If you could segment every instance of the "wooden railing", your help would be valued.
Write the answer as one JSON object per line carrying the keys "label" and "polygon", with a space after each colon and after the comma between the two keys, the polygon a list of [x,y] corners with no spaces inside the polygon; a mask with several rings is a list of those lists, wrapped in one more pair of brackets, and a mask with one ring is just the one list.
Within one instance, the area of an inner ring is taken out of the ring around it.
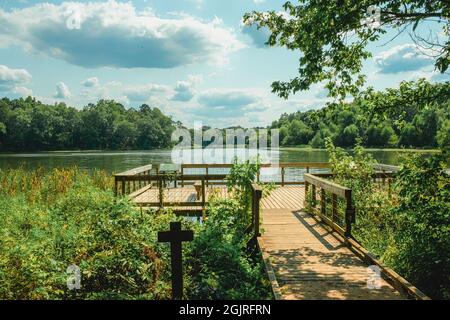
{"label": "wooden railing", "polygon": [[[115,175],[114,192],[116,196],[120,194],[124,195],[126,194],[130,194],[147,186],[151,182],[143,177],[150,175],[153,172],[155,172],[155,169],[153,165],[144,166],[132,169]],[[127,177],[135,177],[132,179],[127,179]]]}
{"label": "wooden railing", "polygon": [[[421,300],[429,300],[430,298],[393,270],[386,266],[371,253],[360,244],[352,235],[352,225],[355,221],[356,212],[352,202],[352,190],[328,180],[334,174],[305,174],[305,208],[308,208],[313,213],[319,216],[321,220],[343,237],[343,241],[349,248],[353,252],[370,265],[375,265],[379,267],[385,279],[398,290],[410,298]],[[390,196],[391,182],[394,178],[395,170],[383,171],[381,172],[376,172],[372,177],[376,183],[383,187],[388,186]],[[331,213],[327,214],[327,208],[331,205]],[[329,196],[326,194],[331,195],[331,202]],[[388,169],[386,165],[383,169]],[[381,169],[380,167],[374,169]],[[320,193],[319,197],[316,196]]]}
{"label": "wooden railing", "polygon": [[[206,205],[206,185],[213,185],[222,182],[226,179],[226,175],[183,175],[179,174],[169,175],[160,174],[154,175],[124,175],[120,174],[115,176],[115,186],[122,185],[122,190],[116,187],[116,195],[129,195],[131,198],[136,197],[152,188],[158,189],[157,201],[139,202],[139,205],[145,207],[156,207],[160,208],[177,206],[184,207],[200,207],[204,209]],[[181,181],[184,185],[193,184],[197,181],[200,181],[201,185],[201,195],[200,200],[179,202],[180,201],[165,201],[164,191],[167,186],[172,185],[175,189]],[[127,190],[124,186],[134,182],[143,182],[148,186],[131,193],[127,194]]]}
{"label": "wooden railing", "polygon": [[[310,208],[312,212],[320,216],[322,220],[338,233],[347,238],[351,238],[351,231],[352,225],[355,221],[355,210],[352,203],[352,190],[325,179],[323,174],[321,178],[319,175],[305,174],[305,208]],[[320,203],[319,208],[317,205]]]}
{"label": "wooden railing", "polygon": [[[280,168],[280,181],[269,181],[277,185],[285,186],[288,185],[300,185],[304,184],[304,181],[289,181],[288,176],[289,178],[288,169],[303,169],[307,173],[317,169],[329,169],[330,167],[329,163],[319,162],[287,162],[289,163],[269,164],[260,164],[260,169],[257,175],[257,182],[265,182],[261,180],[261,170],[268,168]],[[194,169],[202,170],[204,174],[209,174],[212,170],[216,169],[231,169],[234,164],[181,164],[181,174],[183,174],[187,171],[185,170]],[[294,174],[290,176],[298,176]]]}

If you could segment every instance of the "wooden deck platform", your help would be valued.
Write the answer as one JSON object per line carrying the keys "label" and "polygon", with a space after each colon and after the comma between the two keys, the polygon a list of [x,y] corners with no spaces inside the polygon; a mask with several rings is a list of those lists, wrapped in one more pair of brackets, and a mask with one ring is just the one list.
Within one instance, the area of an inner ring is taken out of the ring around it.
{"label": "wooden deck platform", "polygon": [[[406,299],[385,280],[380,279],[380,287],[376,289],[368,289],[368,282],[369,276],[368,266],[345,245],[340,237],[326,228],[314,217],[302,211],[305,192],[304,186],[281,186],[271,192],[270,196],[261,199],[262,219],[262,235],[258,240],[271,280],[276,298],[285,299]],[[170,189],[166,191],[165,201],[175,201],[182,202],[197,201],[194,186],[186,186],[181,188]],[[135,194],[133,201],[139,205],[158,201],[158,189],[148,189],[143,192]],[[219,193],[222,197],[227,197],[227,189],[223,186],[207,188],[206,195],[207,201],[213,193]],[[185,210],[202,208],[200,207],[185,208]]]}

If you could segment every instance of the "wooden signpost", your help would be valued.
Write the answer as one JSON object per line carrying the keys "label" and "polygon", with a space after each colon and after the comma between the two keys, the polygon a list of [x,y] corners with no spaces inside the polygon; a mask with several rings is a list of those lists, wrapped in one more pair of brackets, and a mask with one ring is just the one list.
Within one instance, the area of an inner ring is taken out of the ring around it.
{"label": "wooden signpost", "polygon": [[158,242],[169,242],[171,247],[171,258],[172,280],[172,300],[181,300],[183,295],[183,284],[182,261],[182,241],[193,241],[193,230],[181,230],[181,222],[170,222],[170,231],[166,231],[158,232]]}

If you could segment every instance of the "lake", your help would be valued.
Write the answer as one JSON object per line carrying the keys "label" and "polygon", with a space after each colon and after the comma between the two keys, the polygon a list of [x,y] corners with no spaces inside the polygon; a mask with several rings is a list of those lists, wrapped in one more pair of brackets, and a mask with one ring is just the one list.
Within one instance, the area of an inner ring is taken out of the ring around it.
{"label": "lake", "polygon": [[[76,151],[27,153],[5,154],[0,154],[0,168],[12,168],[23,167],[29,169],[40,167],[49,168],[77,166],[83,169],[92,169],[96,168],[105,170],[109,172],[119,172],[152,163],[156,164],[167,163],[171,163],[171,150],[151,150],[147,151],[119,151],[115,152],[107,151]],[[323,150],[291,148],[281,148],[279,156],[281,162],[328,162],[328,157],[327,152]],[[399,155],[403,153],[419,152],[428,154],[434,151],[404,150],[368,150],[379,163],[395,165],[399,164]]]}

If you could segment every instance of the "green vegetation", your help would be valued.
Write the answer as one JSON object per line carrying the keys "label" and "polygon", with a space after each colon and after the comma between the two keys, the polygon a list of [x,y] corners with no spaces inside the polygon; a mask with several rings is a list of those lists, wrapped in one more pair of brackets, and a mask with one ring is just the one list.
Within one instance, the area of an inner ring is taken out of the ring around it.
{"label": "green vegetation", "polygon": [[[362,0],[318,1],[300,0],[295,4],[288,0],[283,6],[284,12],[276,11],[247,13],[244,17],[244,23],[255,24],[259,28],[266,28],[271,32],[267,42],[268,46],[279,46],[301,53],[299,71],[299,75],[287,82],[277,81],[272,84],[272,90],[280,96],[286,98],[291,94],[309,89],[312,84],[324,83],[331,96],[343,99],[349,94],[355,96],[363,85],[366,77],[362,72],[364,60],[372,57],[372,53],[366,50],[367,46],[380,40],[390,42],[384,36],[389,28],[395,30],[392,40],[405,32],[418,47],[434,57],[436,69],[444,73],[450,64],[450,2],[446,0],[402,0],[384,1]],[[372,16],[375,7],[379,10],[379,17]],[[443,40],[439,41],[442,34]]]}
{"label": "green vegetation", "polygon": [[[156,242],[158,231],[168,229],[170,221],[182,221],[183,227],[193,229],[195,235],[194,242],[183,244],[185,272],[185,296],[191,299],[263,299],[270,298],[270,291],[261,260],[246,251],[245,220],[241,219],[245,215],[242,204],[236,199],[216,199],[210,206],[207,221],[201,224],[177,217],[169,211],[159,214],[153,211],[143,212],[132,206],[126,198],[115,199],[112,192],[112,179],[103,172],[96,171],[90,174],[74,168],[61,170],[57,169],[49,171],[0,170],[0,276],[0,299],[170,299],[170,266],[169,245]],[[66,268],[74,264],[81,268],[81,290],[68,290]]]}
{"label": "green vegetation", "polygon": [[332,169],[335,174],[334,181],[353,190],[353,198],[356,211],[356,224],[353,231],[353,236],[390,267],[433,298],[450,299],[450,177],[445,171],[448,154],[444,153],[425,157],[418,155],[408,155],[404,160],[400,171],[396,174],[392,191],[376,183],[372,180],[374,160],[359,146],[355,148],[354,156],[351,156],[328,141],[327,143]]}
{"label": "green vegetation", "polygon": [[308,145],[315,148],[325,148],[325,138],[330,137],[335,145],[346,148],[354,146],[360,138],[364,146],[371,147],[385,147],[394,148],[399,147],[444,148],[450,145],[450,83],[431,84],[423,79],[416,82],[401,82],[399,89],[388,89],[382,92],[376,92],[371,89],[367,90],[351,103],[341,104],[331,104],[322,109],[282,115],[280,119],[272,123],[272,128],[280,128],[280,146]]}
{"label": "green vegetation", "polygon": [[29,97],[25,99],[10,100],[6,98],[0,99],[0,151],[68,150],[79,149],[113,149],[117,150],[163,148],[171,146],[171,135],[175,126],[172,120],[156,108],[151,108],[147,105],[142,105],[138,110],[131,108],[127,110],[123,105],[114,101],[101,100],[96,104],[90,104],[81,110],[69,107],[62,103],[54,105],[47,105]]}

